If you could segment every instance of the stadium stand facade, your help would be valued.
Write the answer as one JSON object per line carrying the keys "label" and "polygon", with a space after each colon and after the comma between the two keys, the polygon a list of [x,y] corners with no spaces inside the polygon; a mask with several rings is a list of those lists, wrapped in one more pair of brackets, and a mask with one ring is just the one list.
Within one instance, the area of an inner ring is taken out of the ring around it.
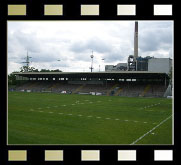
{"label": "stadium stand facade", "polygon": [[24,82],[14,88],[14,90],[18,91],[39,92],[54,92],[58,93],[81,94],[85,94],[104,95],[117,96],[140,97],[164,97],[164,93],[165,93],[169,84],[169,76],[165,73],[148,72],[140,71],[136,71],[128,72],[124,71],[122,72],[91,72],[93,73],[87,72],[76,72],[40,73],[41,72],[35,73],[31,72],[15,73],[17,80]]}

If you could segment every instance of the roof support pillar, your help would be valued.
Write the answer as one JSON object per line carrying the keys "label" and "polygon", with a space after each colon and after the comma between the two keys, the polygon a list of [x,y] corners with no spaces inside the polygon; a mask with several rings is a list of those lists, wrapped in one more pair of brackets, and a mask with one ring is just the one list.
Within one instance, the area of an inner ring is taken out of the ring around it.
{"label": "roof support pillar", "polygon": [[166,74],[165,76],[165,89],[166,87]]}

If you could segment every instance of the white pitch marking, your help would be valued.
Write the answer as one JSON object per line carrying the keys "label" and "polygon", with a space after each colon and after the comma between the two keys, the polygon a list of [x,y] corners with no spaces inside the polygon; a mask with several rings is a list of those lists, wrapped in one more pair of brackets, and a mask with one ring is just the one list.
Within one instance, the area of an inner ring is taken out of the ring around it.
{"label": "white pitch marking", "polygon": [[60,113],[58,114],[62,114],[64,113]]}
{"label": "white pitch marking", "polygon": [[156,126],[143,135],[136,140],[129,145],[132,145],[136,143],[142,139],[143,138],[154,130],[168,120],[172,115],[171,115],[165,119]]}
{"label": "white pitch marking", "polygon": [[67,115],[71,115],[73,114],[69,114]]}
{"label": "white pitch marking", "polygon": [[119,119],[114,119],[117,120],[121,120]]}
{"label": "white pitch marking", "polygon": [[98,118],[102,118],[100,117],[95,117]]}
{"label": "white pitch marking", "polygon": [[144,122],[142,123],[146,123],[148,122]]}
{"label": "white pitch marking", "polygon": [[79,115],[77,116],[81,116],[83,115]]}
{"label": "white pitch marking", "polygon": [[54,112],[50,112],[48,113],[52,113]]}
{"label": "white pitch marking", "polygon": [[105,119],[109,119],[111,118],[107,118]]}

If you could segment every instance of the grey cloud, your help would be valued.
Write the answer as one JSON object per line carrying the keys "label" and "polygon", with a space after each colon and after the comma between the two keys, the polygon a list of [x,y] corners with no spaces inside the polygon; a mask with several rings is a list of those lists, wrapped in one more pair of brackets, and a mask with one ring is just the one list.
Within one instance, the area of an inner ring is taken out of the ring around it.
{"label": "grey cloud", "polygon": [[50,65],[50,66],[55,68],[68,67],[70,66],[70,62],[69,61],[61,62],[57,62],[59,61],[55,62],[52,62]]}
{"label": "grey cloud", "polygon": [[32,58],[31,61],[40,63],[49,62],[53,62],[58,60],[60,55],[60,54],[59,50],[58,50],[53,47],[45,45],[47,44],[46,42],[42,42],[41,40],[37,38],[36,33],[26,34],[19,30],[8,36],[8,52],[11,57],[9,58],[15,62],[23,61],[23,58],[26,57],[27,51],[28,51],[29,56],[33,57]]}
{"label": "grey cloud", "polygon": [[112,62],[124,60],[123,59],[122,55],[121,57],[119,53],[112,53],[108,55],[105,55],[105,62],[109,62],[108,63]]}
{"label": "grey cloud", "polygon": [[22,31],[18,30],[19,31],[15,31],[8,39],[10,41],[9,46],[9,50],[12,51],[16,51],[16,47],[14,45],[18,44],[22,49],[27,50],[33,52],[39,52],[40,50],[40,44],[38,38],[36,37],[36,33],[26,34],[28,33],[23,33]]}
{"label": "grey cloud", "polygon": [[97,37],[95,38],[93,38],[86,41],[85,42],[81,42],[79,41],[75,43],[74,42],[72,46],[71,44],[70,50],[77,53],[82,52],[84,52],[88,50],[92,50],[97,52],[99,53],[103,53],[109,51],[110,51],[110,49],[111,45],[109,45],[103,40]]}
{"label": "grey cloud", "polygon": [[[77,52],[74,60],[80,59],[78,60],[83,61],[90,61],[90,57],[92,49],[94,51],[94,55],[96,55],[96,52],[99,53],[103,54],[103,56],[106,60],[106,62],[112,62],[116,61],[123,60],[123,54],[126,54],[127,46],[126,47],[127,42],[120,42],[120,46],[121,45],[119,48],[115,48],[113,44],[108,41],[105,41],[101,39],[97,38],[91,39],[83,43],[77,42],[75,43],[70,47],[71,51]],[[123,48],[120,47],[122,46]]]}
{"label": "grey cloud", "polygon": [[[88,51],[84,51],[82,54],[82,52],[80,53],[76,53],[72,56],[71,61],[74,62],[80,61],[85,62],[90,61],[90,55],[92,54],[91,51],[92,50],[86,50]],[[94,52],[94,55],[96,55],[96,52]]]}
{"label": "grey cloud", "polygon": [[145,29],[140,29],[139,36],[139,48],[143,51],[147,52],[152,51],[156,51],[160,49],[163,49],[168,50],[172,45],[172,31],[170,23],[165,24],[163,23],[154,23],[150,28],[148,25],[147,29],[145,26]]}
{"label": "grey cloud", "polygon": [[128,50],[131,48],[127,47],[127,45],[122,45],[122,47],[117,48],[119,49],[114,49],[113,47],[112,51],[108,52],[109,53],[104,54],[105,62],[111,63],[112,62],[122,61],[127,59],[127,58],[130,54]]}

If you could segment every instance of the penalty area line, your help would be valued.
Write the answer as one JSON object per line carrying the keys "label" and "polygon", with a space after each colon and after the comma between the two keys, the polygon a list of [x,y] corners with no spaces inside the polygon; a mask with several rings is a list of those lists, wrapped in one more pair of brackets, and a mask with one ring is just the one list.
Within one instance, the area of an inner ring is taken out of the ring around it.
{"label": "penalty area line", "polygon": [[133,145],[139,141],[143,138],[154,130],[165,122],[171,117],[173,116],[171,115],[165,119],[156,126],[146,133],[133,142],[129,145]]}

